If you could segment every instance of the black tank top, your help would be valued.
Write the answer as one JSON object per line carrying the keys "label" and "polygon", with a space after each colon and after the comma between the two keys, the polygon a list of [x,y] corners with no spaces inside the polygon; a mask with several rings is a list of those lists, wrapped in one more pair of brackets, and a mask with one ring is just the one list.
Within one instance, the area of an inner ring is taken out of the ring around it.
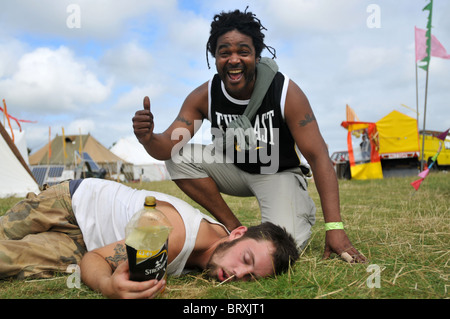
{"label": "black tank top", "polygon": [[[283,94],[283,86],[288,84],[288,80],[282,73],[278,72],[271,84],[256,115],[251,121],[253,127],[257,138],[257,145],[256,149],[245,151],[235,149],[233,160],[234,164],[241,169],[249,173],[268,174],[275,173],[287,169],[299,166],[300,162],[297,152],[294,140],[286,123],[283,118],[281,108],[281,102],[285,97]],[[209,118],[211,122],[211,127],[216,128],[223,132],[226,130],[228,124],[237,116],[243,114],[249,101],[237,100],[228,95],[217,73],[211,81],[209,89],[209,97],[210,101],[209,110]],[[285,93],[288,87],[285,87]]]}

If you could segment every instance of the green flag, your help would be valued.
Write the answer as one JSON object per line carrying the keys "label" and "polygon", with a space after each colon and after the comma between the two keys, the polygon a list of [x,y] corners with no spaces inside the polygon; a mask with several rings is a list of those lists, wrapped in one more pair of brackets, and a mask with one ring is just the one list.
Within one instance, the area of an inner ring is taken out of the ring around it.
{"label": "green flag", "polygon": [[430,0],[430,3],[426,5],[423,9],[423,11],[428,10],[429,12],[427,24],[426,35],[426,50],[427,56],[420,61],[425,63],[426,64],[419,66],[419,67],[426,71],[428,71],[429,64],[431,53],[431,38],[432,18],[432,12],[433,0]]}

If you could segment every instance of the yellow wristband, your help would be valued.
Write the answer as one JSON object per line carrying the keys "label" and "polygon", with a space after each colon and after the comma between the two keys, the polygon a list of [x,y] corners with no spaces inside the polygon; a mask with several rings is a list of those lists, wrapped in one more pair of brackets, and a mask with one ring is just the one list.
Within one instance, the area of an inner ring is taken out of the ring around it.
{"label": "yellow wristband", "polygon": [[326,231],[338,229],[344,229],[343,222],[328,222],[330,223],[325,223],[325,229]]}

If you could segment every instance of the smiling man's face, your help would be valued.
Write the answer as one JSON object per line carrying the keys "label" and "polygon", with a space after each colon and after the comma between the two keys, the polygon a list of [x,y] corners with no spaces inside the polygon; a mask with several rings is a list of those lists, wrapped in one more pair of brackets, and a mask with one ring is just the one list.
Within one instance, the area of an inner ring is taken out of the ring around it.
{"label": "smiling man's face", "polygon": [[215,251],[208,262],[207,268],[208,276],[215,277],[220,281],[227,280],[229,277],[234,276],[233,280],[247,280],[270,276],[274,273],[274,268],[272,259],[272,255],[274,248],[273,244],[269,241],[263,240],[258,241],[250,238],[243,238],[225,242],[220,244]]}
{"label": "smiling man's face", "polygon": [[223,82],[228,93],[234,98],[243,100],[250,99],[254,86],[255,81],[256,61],[255,49],[252,38],[236,30],[232,30],[224,34],[217,39],[217,48],[215,54],[217,72]]}

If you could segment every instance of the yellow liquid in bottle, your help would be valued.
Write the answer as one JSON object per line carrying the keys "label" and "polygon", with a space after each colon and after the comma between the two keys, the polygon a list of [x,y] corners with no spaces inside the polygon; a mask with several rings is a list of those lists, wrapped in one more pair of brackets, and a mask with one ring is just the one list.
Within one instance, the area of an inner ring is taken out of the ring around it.
{"label": "yellow liquid in bottle", "polygon": [[133,229],[127,238],[125,243],[130,246],[138,250],[143,250],[154,251],[158,252],[165,243],[172,228],[167,226],[161,225],[156,225],[154,226],[146,226]]}

